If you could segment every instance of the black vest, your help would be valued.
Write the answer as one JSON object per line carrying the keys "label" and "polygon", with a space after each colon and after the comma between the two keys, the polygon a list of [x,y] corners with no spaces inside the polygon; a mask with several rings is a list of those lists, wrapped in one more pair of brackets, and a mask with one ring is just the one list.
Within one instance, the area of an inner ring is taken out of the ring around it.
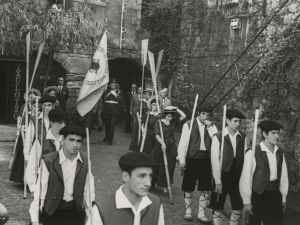
{"label": "black vest", "polygon": [[[132,225],[134,221],[134,215],[131,208],[116,209],[116,205],[115,194],[110,194],[112,195],[107,196],[99,201],[100,203],[99,208],[100,214],[103,224],[104,225]],[[148,193],[148,197],[153,202],[148,207],[141,211],[141,219],[140,224],[143,225],[157,225],[158,223],[160,209],[161,205],[161,201],[160,198],[150,193]]]}
{"label": "black vest", "polygon": [[[60,204],[63,199],[64,189],[64,183],[62,169],[61,165],[59,163],[59,151],[57,151],[52,153],[44,155],[43,158],[46,166],[49,172],[49,179],[47,192],[44,206],[43,208],[44,212],[50,216],[54,213]],[[84,196],[84,189],[86,181],[88,170],[88,165],[87,156],[83,153],[79,152],[83,162],[82,164],[78,159],[77,163],[75,177],[73,193],[74,200],[76,205],[77,212],[84,210],[84,206],[83,202]]]}
{"label": "black vest", "polygon": [[[188,147],[187,154],[188,157],[192,157],[196,155],[200,148],[201,140],[199,126],[196,118],[193,122],[193,126]],[[210,153],[212,140],[208,132],[207,127],[205,124],[204,142],[206,148],[209,153]],[[190,127],[191,121],[187,121],[188,127]]]}
{"label": "black vest", "polygon": [[[234,153],[231,141],[228,133],[224,138],[225,142],[224,143],[223,155],[222,170],[228,172],[231,167],[233,163],[234,155]],[[244,160],[244,154],[245,148],[244,150],[246,134],[244,132],[240,131],[239,131],[241,135],[237,135],[236,140],[236,159],[237,169],[241,171],[242,171]],[[222,140],[222,131],[220,131],[216,134],[215,134],[219,141],[220,145],[220,150],[221,148]]]}
{"label": "black vest", "polygon": [[[260,194],[265,190],[269,182],[270,178],[270,170],[268,158],[266,152],[262,151],[260,145],[256,145],[255,153],[256,167],[253,175],[252,190],[257,193]],[[277,165],[277,178],[278,184],[280,184],[282,167],[283,161],[283,151],[282,149],[278,149],[276,153]]]}

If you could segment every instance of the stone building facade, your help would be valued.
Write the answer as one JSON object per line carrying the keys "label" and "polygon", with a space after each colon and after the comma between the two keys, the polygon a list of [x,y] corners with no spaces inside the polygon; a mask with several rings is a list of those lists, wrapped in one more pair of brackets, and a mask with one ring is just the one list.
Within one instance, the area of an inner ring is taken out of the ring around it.
{"label": "stone building facade", "polygon": [[[181,45],[181,64],[176,72],[173,76],[172,89],[172,101],[181,108],[190,114],[192,110],[195,94],[199,93],[199,101],[201,101],[211,88],[219,79],[227,69],[252,40],[270,17],[284,1],[260,0],[254,1],[248,0],[184,0],[182,7],[181,36],[182,40]],[[295,18],[299,14],[300,2],[296,0],[290,0],[284,8],[241,59],[211,93],[206,100],[214,106],[233,85],[237,83],[248,68],[255,60],[255,55],[259,54],[265,49],[272,44],[273,37]],[[285,150],[289,172],[290,184],[288,200],[288,209],[285,214],[285,224],[297,224],[300,220],[300,149],[300,124],[296,118],[296,126],[291,134],[291,125],[285,121],[280,121],[285,127],[282,137],[281,145]],[[254,109],[259,106],[263,99],[257,92],[257,96],[252,103],[241,102],[236,100],[243,86],[241,82],[232,92],[229,96],[222,101],[215,111],[217,115],[216,118],[218,125],[221,129],[221,122],[220,120],[222,111],[221,107],[226,103],[228,107],[237,108],[243,111],[249,119],[243,125],[243,129],[247,131],[250,140],[251,140],[253,124],[252,120]],[[300,112],[299,103],[299,99],[294,99],[293,105],[296,117],[298,119]]]}
{"label": "stone building facade", "polygon": [[[113,73],[110,73],[110,78],[117,78],[123,84],[123,88],[127,90],[131,82],[140,82],[141,72],[139,67],[141,55],[140,51],[141,40],[140,33],[141,8],[142,0],[125,0],[125,8],[126,12],[124,15],[123,26],[126,30],[126,36],[125,41],[120,48],[121,17],[122,1],[104,0],[67,0],[66,2],[69,7],[72,7],[72,10],[80,15],[80,5],[85,5],[92,10],[92,17],[96,23],[101,24],[103,27],[106,23],[109,32],[108,37],[108,56],[110,68],[114,64],[114,60],[118,59],[119,69]],[[54,59],[66,70],[66,76],[67,86],[70,90],[70,98],[67,103],[67,108],[71,109],[75,106],[82,82],[90,66],[92,56],[94,53],[95,49],[90,48],[88,49],[78,45],[78,48],[72,52],[61,52],[55,54]],[[130,74],[122,74],[123,67],[132,67],[131,72],[135,74],[130,79]],[[94,26],[96,31],[98,34],[102,31]],[[129,79],[125,79],[126,75]]]}

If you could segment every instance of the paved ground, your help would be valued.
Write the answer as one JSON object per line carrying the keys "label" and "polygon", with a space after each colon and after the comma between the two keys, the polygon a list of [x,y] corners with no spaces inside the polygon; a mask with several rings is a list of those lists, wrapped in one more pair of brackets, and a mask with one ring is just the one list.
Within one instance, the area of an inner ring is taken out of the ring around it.
{"label": "paved ground", "polygon": [[[114,143],[110,146],[101,142],[104,137],[104,133],[95,131],[91,135],[91,144],[92,172],[95,177],[96,197],[96,201],[102,196],[115,191],[122,183],[120,171],[117,162],[120,156],[128,152],[128,148],[130,141],[130,134],[124,134],[124,126],[122,124],[116,127]],[[15,134],[15,127],[0,125],[0,201],[8,208],[10,217],[8,224],[12,225],[16,224],[21,225],[29,223],[29,215],[28,211],[31,200],[30,197],[27,199],[23,199],[23,186],[12,182],[8,181],[9,174],[8,167],[9,159],[13,146],[13,142]],[[179,174],[179,169],[176,167],[175,176],[175,183],[172,187],[174,201],[174,205],[170,205],[168,197],[163,197],[161,188],[156,188],[155,193],[162,198],[165,216],[165,223],[168,225],[190,225],[201,224],[195,220],[192,222],[188,222],[182,219],[185,208],[183,198],[183,194],[180,189],[182,179]],[[199,193],[197,193],[197,198],[194,195],[193,214],[196,219],[197,214],[197,200]],[[228,225],[229,223],[227,218],[222,225]],[[207,210],[207,214],[210,218],[211,210]],[[86,151],[86,144],[84,144],[83,151]]]}

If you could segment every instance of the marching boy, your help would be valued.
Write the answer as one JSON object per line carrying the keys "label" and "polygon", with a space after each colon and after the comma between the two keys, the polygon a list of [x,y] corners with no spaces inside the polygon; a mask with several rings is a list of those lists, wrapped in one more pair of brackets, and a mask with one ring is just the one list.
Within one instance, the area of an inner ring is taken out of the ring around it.
{"label": "marching boy", "polygon": [[239,186],[244,205],[244,209],[249,215],[249,225],[259,225],[263,222],[264,225],[283,225],[283,211],[285,211],[286,205],[286,195],[287,197],[289,183],[286,163],[283,150],[277,146],[280,130],[283,126],[274,121],[267,120],[261,122],[258,126],[260,127],[263,139],[263,140],[260,144],[256,145],[255,151],[253,154],[253,150],[248,150],[245,155],[245,160]]}
{"label": "marching boy", "polygon": [[246,134],[239,130],[241,120],[246,118],[241,112],[235,109],[228,109],[226,112],[226,120],[227,126],[224,130],[224,144],[222,165],[221,169],[220,160],[221,145],[222,139],[222,131],[218,132],[214,137],[212,141],[211,156],[212,167],[214,182],[214,192],[212,192],[211,201],[213,212],[213,220],[215,225],[222,225],[222,213],[226,199],[227,194],[229,193],[232,210],[230,221],[230,225],[237,225],[242,216],[243,202],[239,190],[239,183],[244,161],[244,155],[247,148],[247,141]]}

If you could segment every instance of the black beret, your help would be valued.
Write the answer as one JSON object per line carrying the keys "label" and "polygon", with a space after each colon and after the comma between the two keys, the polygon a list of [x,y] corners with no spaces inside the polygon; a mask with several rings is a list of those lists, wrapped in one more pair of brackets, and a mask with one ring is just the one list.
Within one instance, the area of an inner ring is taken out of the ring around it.
{"label": "black beret", "polygon": [[215,109],[208,103],[204,103],[199,106],[197,106],[197,111],[202,112],[206,112],[210,113]]}
{"label": "black beret", "polygon": [[233,118],[246,119],[246,118],[239,110],[235,109],[228,109],[226,112],[226,117],[230,119]]}
{"label": "black beret", "polygon": [[139,167],[153,167],[158,166],[158,164],[156,160],[153,157],[146,153],[136,152],[131,152],[122,156],[119,161],[119,165],[123,172],[124,171],[131,169],[133,169]]}
{"label": "black beret", "polygon": [[42,103],[48,102],[55,103],[56,102],[56,98],[52,96],[46,95],[45,95],[39,99],[39,103],[44,104]]}
{"label": "black beret", "polygon": [[55,108],[55,109],[50,110],[49,115],[48,113],[49,121],[54,122],[68,121],[69,120],[67,112],[64,110],[59,108]]}
{"label": "black beret", "polygon": [[64,128],[62,128],[59,133],[61,135],[75,134],[83,137],[84,138],[86,137],[86,133],[84,129],[77,125],[71,124],[66,125]]}
{"label": "black beret", "polygon": [[283,128],[284,127],[280,124],[274,121],[268,120],[267,120],[260,122],[258,125],[258,127],[263,131],[268,132],[274,130],[279,130]]}

